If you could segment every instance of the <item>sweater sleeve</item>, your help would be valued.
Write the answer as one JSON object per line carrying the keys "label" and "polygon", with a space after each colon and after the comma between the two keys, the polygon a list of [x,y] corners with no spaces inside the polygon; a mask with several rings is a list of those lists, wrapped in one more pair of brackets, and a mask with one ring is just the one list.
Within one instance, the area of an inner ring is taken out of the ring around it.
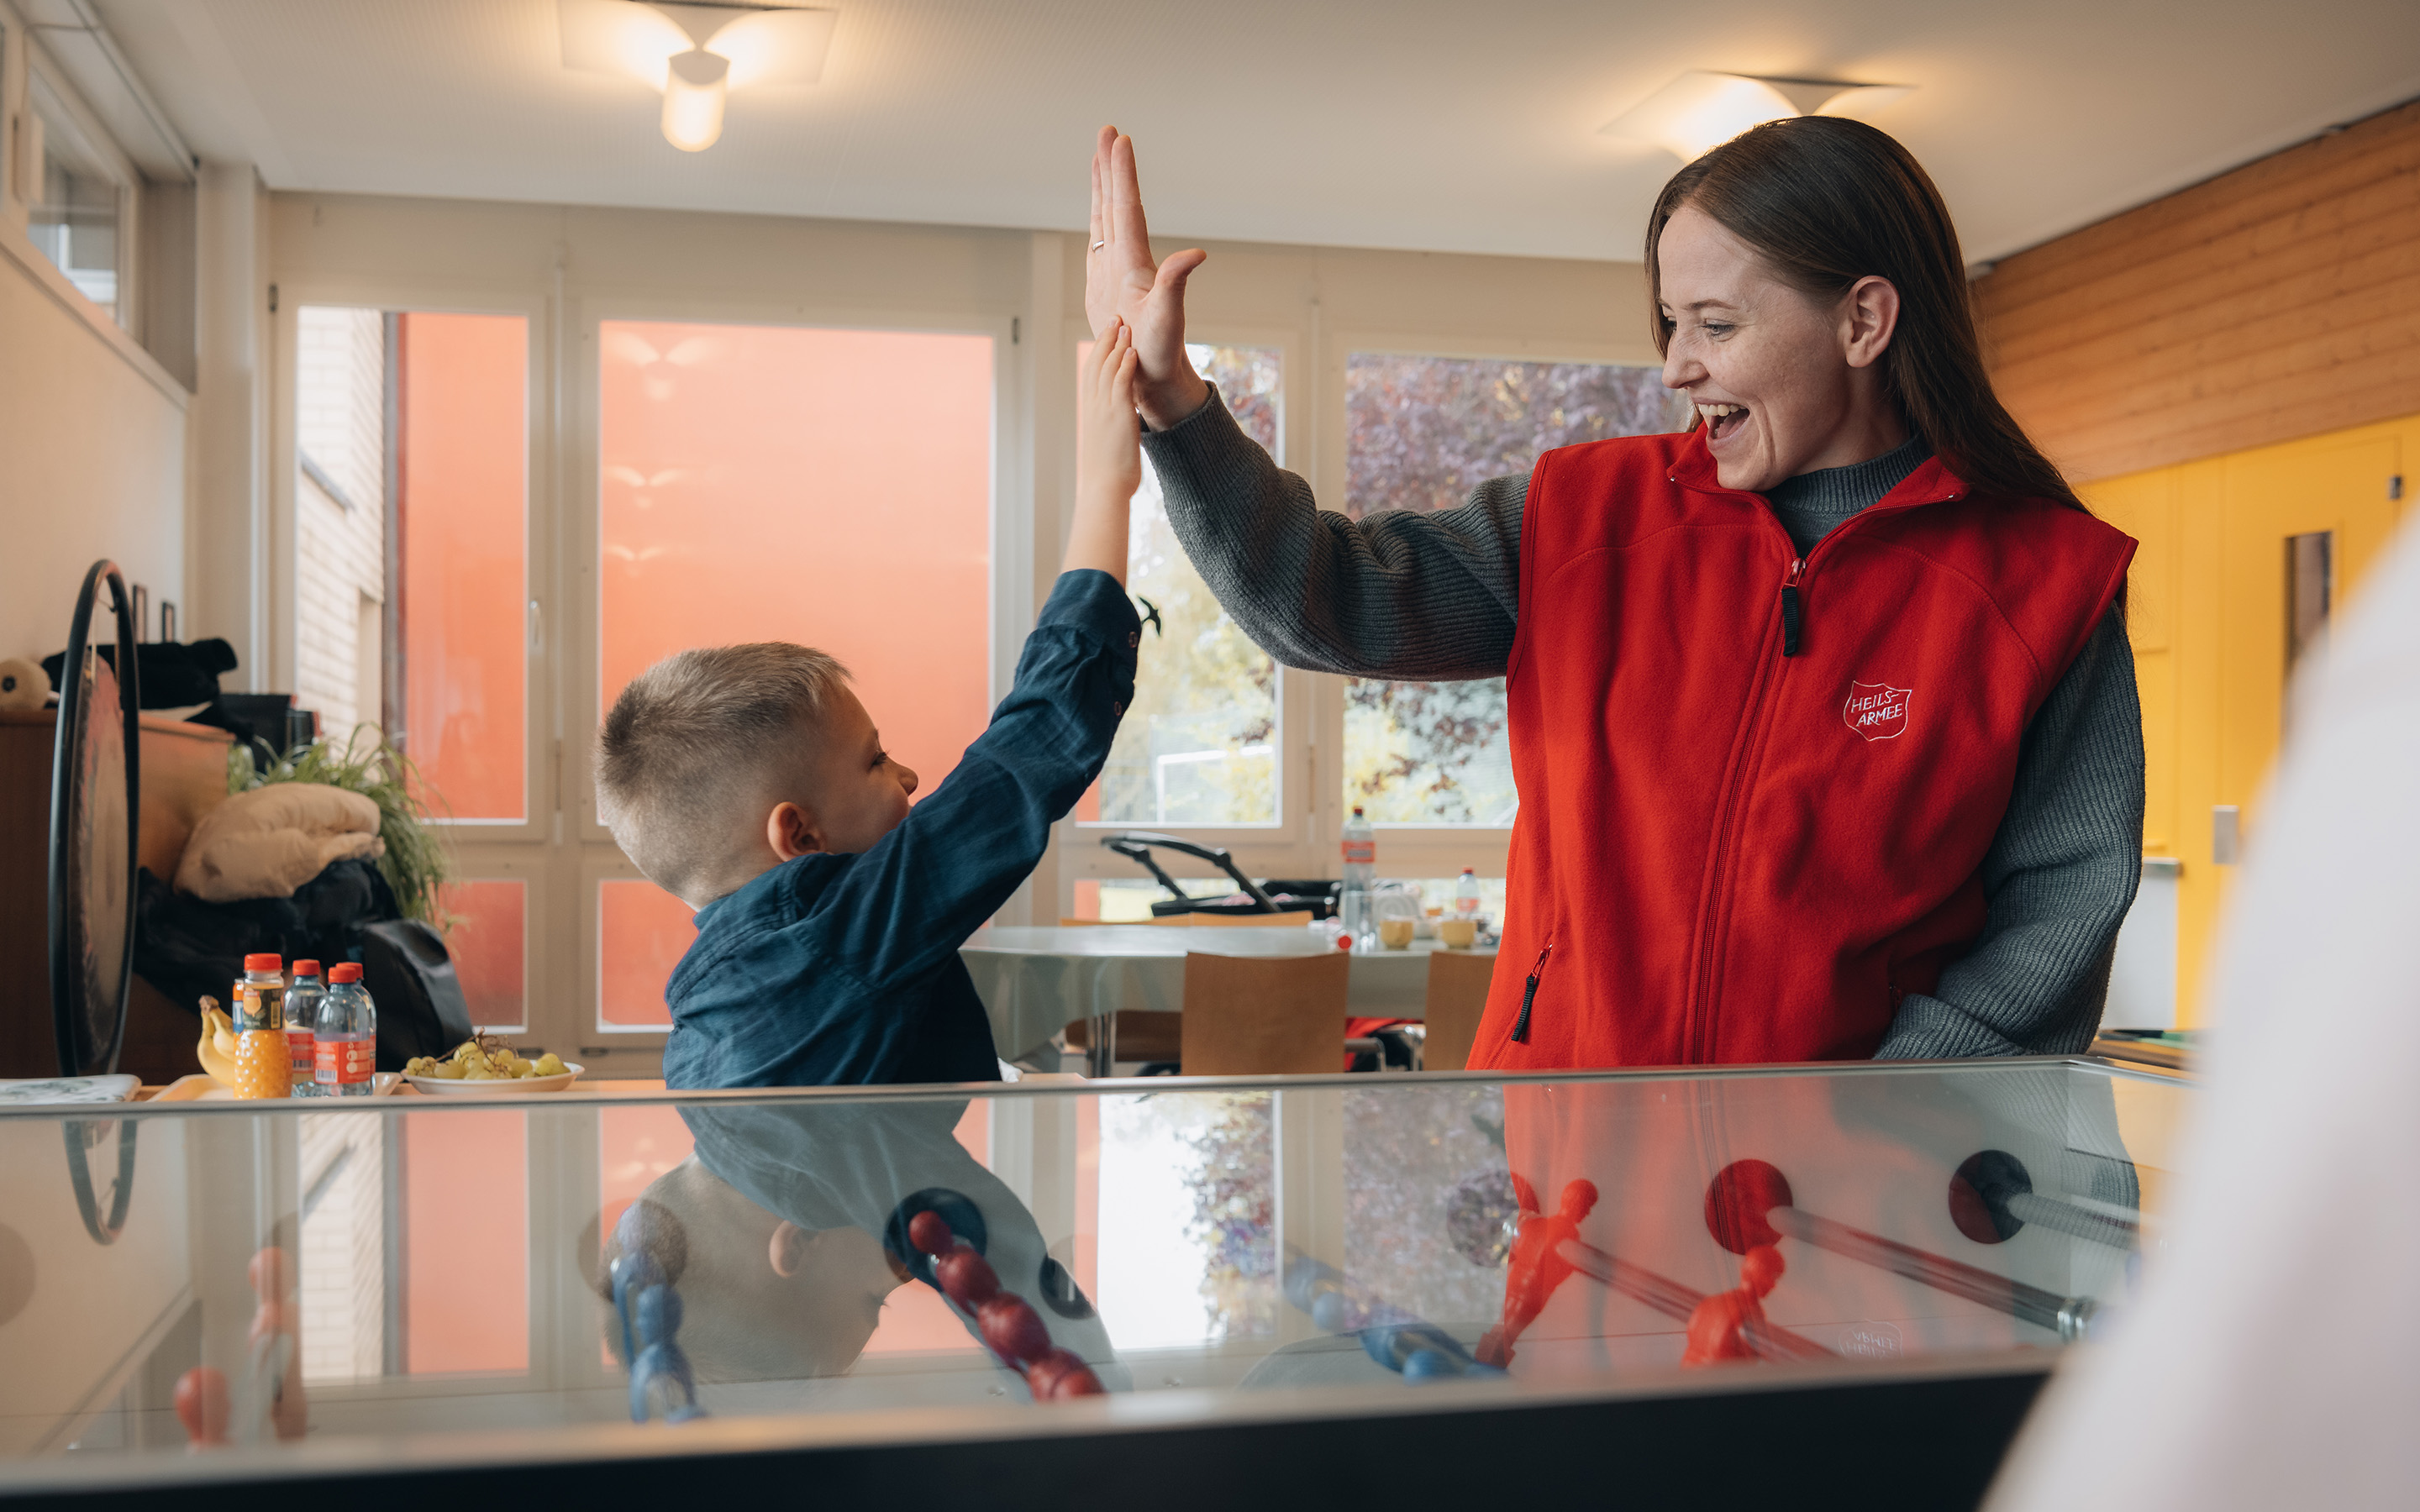
{"label": "sweater sleeve", "polygon": [[2119,612],[2111,609],[2025,732],[2009,805],[1983,864],[1988,919],[1972,951],[1944,970],[1933,995],[1911,995],[1902,1001],[1875,1057],[1883,1060],[2081,1052],[2094,1038],[2105,1001],[2116,937],[2139,887],[2146,777],[2141,717],[2132,656]]}
{"label": "sweater sleeve", "polygon": [[1142,445],[1162,488],[1174,532],[1211,592],[1250,639],[1283,665],[1312,671],[1405,680],[1453,680],[1503,675],[1513,641],[1521,518],[1528,479],[1520,475],[1486,481],[1459,508],[1432,514],[1388,509],[1358,521],[1318,506],[1306,481],[1283,470],[1241,430],[1215,391],[1202,409],[1167,431],[1145,433]]}

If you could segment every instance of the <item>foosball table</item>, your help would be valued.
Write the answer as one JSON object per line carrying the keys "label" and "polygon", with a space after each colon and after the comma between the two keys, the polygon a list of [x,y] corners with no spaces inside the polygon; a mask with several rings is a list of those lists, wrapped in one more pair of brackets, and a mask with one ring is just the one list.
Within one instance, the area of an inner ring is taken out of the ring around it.
{"label": "foosball table", "polygon": [[2086,1057],[1504,1076],[1480,1072],[1254,1080],[1039,1078],[1001,1086],[608,1097],[567,1095],[329,1112],[307,1102],[0,1109],[0,1495],[157,1502],[204,1489],[277,1505],[332,1497],[485,1504],[553,1496],[945,1496],[973,1506],[1125,1495],[1157,1506],[1451,1503],[1547,1495],[1702,1506],[1849,1498],[1875,1506],[1975,1505],[2048,1374],[2121,1317],[2163,1243],[2163,1209],[2191,1083],[2177,1072]]}

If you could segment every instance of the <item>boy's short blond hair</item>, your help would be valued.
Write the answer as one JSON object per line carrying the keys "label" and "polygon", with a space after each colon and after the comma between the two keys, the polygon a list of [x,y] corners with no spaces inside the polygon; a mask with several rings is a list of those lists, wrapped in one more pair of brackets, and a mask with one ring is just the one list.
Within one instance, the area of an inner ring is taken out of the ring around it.
{"label": "boy's short blond hair", "polygon": [[657,663],[630,682],[616,699],[597,735],[595,764],[599,817],[629,857],[652,881],[685,900],[733,865],[733,848],[763,816],[750,811],[768,800],[775,764],[814,736],[815,724],[849,674],[840,662],[822,651],[780,641],[686,650]]}

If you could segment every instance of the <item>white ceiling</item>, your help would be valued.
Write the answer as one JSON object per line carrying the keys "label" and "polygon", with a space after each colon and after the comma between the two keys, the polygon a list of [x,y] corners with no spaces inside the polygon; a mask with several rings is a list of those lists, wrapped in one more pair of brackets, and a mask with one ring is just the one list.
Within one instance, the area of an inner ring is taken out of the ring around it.
{"label": "white ceiling", "polygon": [[1678,160],[1597,135],[1597,127],[1689,68],[1916,85],[1917,91],[1869,117],[1909,143],[1946,190],[1973,260],[2003,255],[2420,93],[2420,5],[2411,0],[1739,0],[1696,7],[1625,0],[821,0],[843,12],[820,85],[736,93],[721,143],[701,156],[676,152],[658,134],[658,98],[641,85],[563,68],[554,0],[97,0],[127,54],[201,154],[254,162],[272,188],[1079,229],[1091,131],[1111,120],[1137,137],[1155,225],[1162,235],[1632,260],[1653,193]]}

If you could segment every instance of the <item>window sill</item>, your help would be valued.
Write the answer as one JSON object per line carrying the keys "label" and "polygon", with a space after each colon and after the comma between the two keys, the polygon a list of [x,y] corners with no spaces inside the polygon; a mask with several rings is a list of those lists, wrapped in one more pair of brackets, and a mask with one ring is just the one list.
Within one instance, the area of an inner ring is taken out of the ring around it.
{"label": "window sill", "polygon": [[36,248],[22,227],[13,224],[0,223],[0,251],[56,304],[84,324],[95,335],[180,409],[188,409],[194,394],[172,376],[128,332],[92,304],[56,267]]}

